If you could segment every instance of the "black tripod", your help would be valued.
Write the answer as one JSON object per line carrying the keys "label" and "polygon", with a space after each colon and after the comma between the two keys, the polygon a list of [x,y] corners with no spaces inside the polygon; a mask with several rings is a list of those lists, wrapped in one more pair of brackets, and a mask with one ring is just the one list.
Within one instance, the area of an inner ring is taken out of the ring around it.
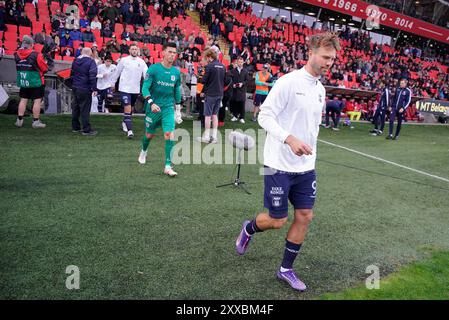
{"label": "black tripod", "polygon": [[234,185],[234,186],[242,188],[247,194],[251,194],[245,186],[245,182],[244,182],[240,180],[241,158],[241,152],[244,150],[240,149],[239,156],[238,155],[237,173],[237,177],[235,178],[233,182],[221,185],[218,185],[217,188],[222,187]]}

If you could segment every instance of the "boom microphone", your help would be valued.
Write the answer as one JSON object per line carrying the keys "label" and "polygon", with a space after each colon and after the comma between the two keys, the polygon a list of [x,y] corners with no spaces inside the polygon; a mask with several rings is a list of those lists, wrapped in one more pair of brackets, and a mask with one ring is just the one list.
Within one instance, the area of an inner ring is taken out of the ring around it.
{"label": "boom microphone", "polygon": [[251,136],[235,131],[234,131],[229,134],[229,140],[232,146],[238,149],[243,149],[247,151],[252,149],[255,145],[255,141],[254,140]]}

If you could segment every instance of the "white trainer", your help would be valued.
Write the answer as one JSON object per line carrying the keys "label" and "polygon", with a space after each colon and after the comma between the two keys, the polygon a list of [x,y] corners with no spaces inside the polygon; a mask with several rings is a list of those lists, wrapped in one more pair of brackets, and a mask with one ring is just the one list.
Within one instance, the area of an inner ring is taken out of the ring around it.
{"label": "white trainer", "polygon": [[131,130],[130,129],[127,133],[128,138],[131,139],[134,137],[133,131]]}
{"label": "white trainer", "polygon": [[43,123],[39,120],[35,120],[37,121],[33,121],[32,126],[32,128],[36,128],[34,129],[41,128],[45,128],[46,126],[47,125]]}
{"label": "white trainer", "polygon": [[238,121],[238,117],[237,119],[234,115],[231,119],[232,122],[234,122]]}
{"label": "white trainer", "polygon": [[245,120],[244,119],[240,119],[239,122],[243,124],[245,124]]}
{"label": "white trainer", "polygon": [[23,125],[23,119],[21,119],[21,120],[17,118],[16,123],[15,121],[15,126],[19,128],[21,128]]}
{"label": "white trainer", "polygon": [[138,161],[140,164],[144,164],[146,163],[147,151],[145,151],[141,150],[138,160]]}
{"label": "white trainer", "polygon": [[127,126],[126,126],[125,122],[122,122],[122,129],[124,132],[128,132]]}
{"label": "white trainer", "polygon": [[172,167],[165,167],[164,172],[164,174],[169,175],[171,177],[173,177],[177,176],[177,172],[174,171]]}
{"label": "white trainer", "polygon": [[197,137],[196,139],[198,142],[207,143],[207,144],[211,142],[211,139],[203,136],[204,137]]}

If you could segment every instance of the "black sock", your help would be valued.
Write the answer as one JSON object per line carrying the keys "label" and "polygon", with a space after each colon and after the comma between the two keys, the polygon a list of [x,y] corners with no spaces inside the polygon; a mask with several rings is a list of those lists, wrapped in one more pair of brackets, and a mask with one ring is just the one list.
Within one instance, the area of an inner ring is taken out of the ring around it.
{"label": "black sock", "polygon": [[18,119],[21,120],[23,119],[23,116],[18,116]]}
{"label": "black sock", "polygon": [[252,235],[259,232],[261,232],[264,230],[259,229],[256,224],[256,219],[254,219],[248,224],[247,224],[246,228],[246,232],[250,235]]}
{"label": "black sock", "polygon": [[299,252],[302,245],[303,244],[296,244],[286,239],[286,243],[285,248],[283,260],[281,266],[283,268],[288,269],[292,269],[293,263],[297,256]]}
{"label": "black sock", "polygon": [[38,118],[34,118],[33,116],[33,121],[38,121],[40,119]]}

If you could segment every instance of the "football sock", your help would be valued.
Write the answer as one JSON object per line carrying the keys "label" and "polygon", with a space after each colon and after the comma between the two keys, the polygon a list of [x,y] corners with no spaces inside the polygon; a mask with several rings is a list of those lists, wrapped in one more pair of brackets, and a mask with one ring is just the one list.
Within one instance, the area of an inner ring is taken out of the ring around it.
{"label": "football sock", "polygon": [[147,151],[148,147],[150,143],[151,139],[148,139],[146,135],[147,134],[144,134],[142,140],[142,149],[143,151]]}
{"label": "football sock", "polygon": [[23,116],[18,116],[18,119],[21,120],[23,119]]}
{"label": "football sock", "polygon": [[132,113],[124,113],[124,115],[123,122],[124,122],[126,126],[128,131],[131,130],[132,130],[132,117],[131,119]]}
{"label": "football sock", "polygon": [[256,224],[256,219],[253,219],[251,222],[246,225],[246,230],[247,234],[251,236],[252,235],[259,232],[261,232],[264,230],[259,229]]}
{"label": "football sock", "polygon": [[171,155],[174,144],[174,141],[170,140],[165,140],[165,166],[171,166]]}
{"label": "football sock", "polygon": [[298,254],[302,245],[303,244],[296,244],[286,239],[286,241],[284,255],[281,267],[285,269],[292,269],[292,265]]}

